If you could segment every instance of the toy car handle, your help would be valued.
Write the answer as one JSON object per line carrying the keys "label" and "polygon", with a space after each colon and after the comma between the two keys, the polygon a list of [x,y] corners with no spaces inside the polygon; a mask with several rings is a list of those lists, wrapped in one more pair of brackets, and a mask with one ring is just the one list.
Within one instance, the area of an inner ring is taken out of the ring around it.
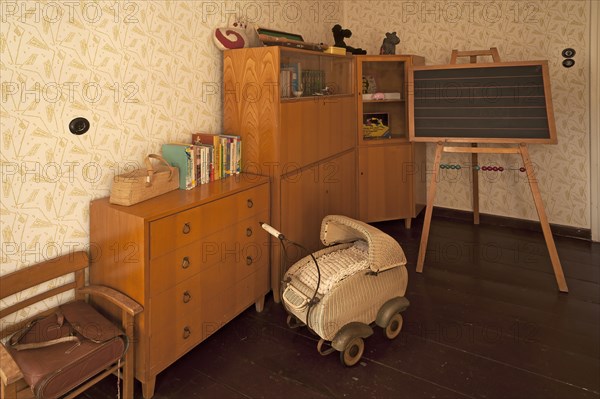
{"label": "toy car handle", "polygon": [[259,222],[260,225],[263,229],[276,238],[280,239],[281,240],[285,239],[284,235],[280,232],[268,224],[264,222]]}

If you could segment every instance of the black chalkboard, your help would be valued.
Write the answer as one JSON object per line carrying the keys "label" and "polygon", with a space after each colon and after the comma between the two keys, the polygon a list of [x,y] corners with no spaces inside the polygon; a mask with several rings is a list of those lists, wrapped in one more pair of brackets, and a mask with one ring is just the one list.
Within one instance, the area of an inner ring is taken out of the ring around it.
{"label": "black chalkboard", "polygon": [[414,66],[409,72],[408,106],[409,110],[409,136],[412,141],[431,141],[519,143],[556,143],[556,134],[552,106],[547,61],[524,62],[481,64],[455,64],[440,66]]}

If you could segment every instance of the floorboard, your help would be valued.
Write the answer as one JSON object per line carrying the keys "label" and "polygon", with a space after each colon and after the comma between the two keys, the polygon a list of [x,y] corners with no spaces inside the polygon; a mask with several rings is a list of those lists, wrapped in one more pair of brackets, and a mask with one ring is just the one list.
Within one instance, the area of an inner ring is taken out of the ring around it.
{"label": "floorboard", "polygon": [[[400,242],[408,258],[409,282],[406,296],[412,304],[404,313],[404,327],[399,337],[390,342],[377,327],[375,334],[365,340],[365,352],[359,364],[352,368],[342,366],[336,353],[323,358],[316,350],[317,337],[304,328],[293,330],[287,328],[285,311],[268,296],[263,313],[250,308],[157,376],[155,398],[418,398],[524,398],[555,399],[600,398],[600,244],[572,238],[554,237],[569,288],[568,294],[558,292],[543,234],[509,227],[478,225],[443,217],[433,217],[424,270],[422,274],[414,272],[423,219],[416,219],[409,231],[398,221],[374,224]],[[80,397],[91,399],[114,398],[116,379],[109,377]],[[141,398],[141,385],[136,382],[136,398]]]}

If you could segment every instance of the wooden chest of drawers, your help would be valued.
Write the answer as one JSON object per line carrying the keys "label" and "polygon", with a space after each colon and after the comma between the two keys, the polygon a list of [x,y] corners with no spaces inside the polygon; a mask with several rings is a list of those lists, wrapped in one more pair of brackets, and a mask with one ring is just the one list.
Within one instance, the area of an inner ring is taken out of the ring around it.
{"label": "wooden chest of drawers", "polygon": [[[92,201],[90,208],[90,249],[91,255],[90,282],[113,287],[129,295],[145,307],[136,324],[136,378],[142,382],[144,399],[152,397],[157,374],[253,303],[258,311],[262,310],[265,295],[269,290],[269,237],[259,225],[259,221],[269,222],[270,198],[268,178],[243,174],[204,185],[189,191],[177,190],[130,207],[110,205],[107,198]],[[107,303],[100,303],[109,312],[115,312]]]}

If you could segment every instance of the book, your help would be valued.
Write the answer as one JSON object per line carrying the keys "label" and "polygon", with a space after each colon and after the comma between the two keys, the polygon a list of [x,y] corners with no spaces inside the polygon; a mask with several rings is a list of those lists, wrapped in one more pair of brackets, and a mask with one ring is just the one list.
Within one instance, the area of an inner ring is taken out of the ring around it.
{"label": "book", "polygon": [[291,89],[292,80],[292,76],[293,72],[291,68],[287,67],[282,67],[280,71],[280,97],[285,98],[291,97],[292,93],[292,87]]}
{"label": "book", "polygon": [[221,161],[220,154],[221,156],[220,145],[220,137],[218,134],[202,133],[193,133],[192,136],[192,143],[197,145],[201,144],[213,146],[213,152],[212,161],[214,172],[213,174],[214,178],[213,180],[217,180],[221,178],[221,173],[220,169]]}
{"label": "book", "polygon": [[230,169],[231,173],[236,175],[240,173],[242,167],[241,163],[242,157],[242,141],[240,136],[234,135],[222,135],[230,140],[229,142],[231,154]]}
{"label": "book", "polygon": [[196,185],[195,175],[196,177],[195,157],[194,146],[190,144],[176,143],[162,144],[162,156],[170,165],[179,168],[179,189],[188,190],[194,188]]}
{"label": "book", "polygon": [[209,182],[214,181],[214,175],[213,154],[214,146],[207,144],[194,144],[201,154],[201,159],[200,184],[205,184]]}
{"label": "book", "polygon": [[280,75],[282,75],[283,79],[280,83],[283,89],[282,97],[290,97],[294,91],[298,92],[303,90],[302,75],[302,70],[301,63],[297,62],[297,63],[286,64],[282,64],[280,70]]}
{"label": "book", "polygon": [[206,162],[213,166],[208,166],[211,181],[241,173],[242,167],[242,143],[241,136],[225,134],[221,135],[204,133],[193,133],[192,140],[195,146],[208,146],[212,147],[209,152],[210,161]]}

